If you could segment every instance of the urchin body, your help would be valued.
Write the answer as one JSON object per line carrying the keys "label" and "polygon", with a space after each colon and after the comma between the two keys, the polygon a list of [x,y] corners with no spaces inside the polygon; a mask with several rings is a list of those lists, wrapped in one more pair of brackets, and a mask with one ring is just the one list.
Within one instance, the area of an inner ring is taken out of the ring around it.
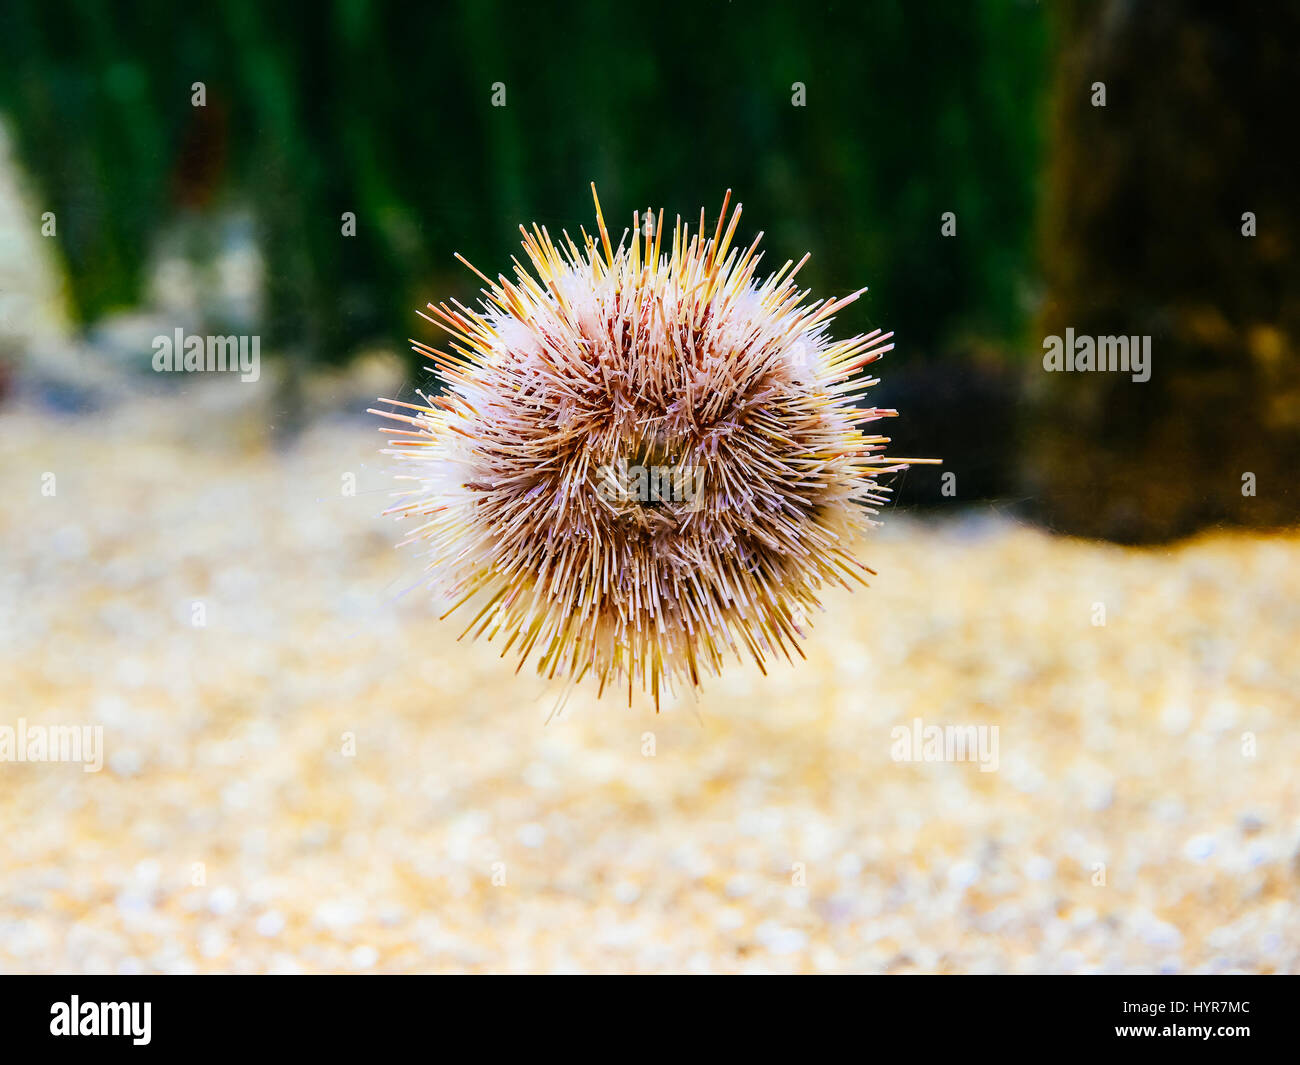
{"label": "urchin body", "polygon": [[496,638],[548,676],[578,681],[585,677],[654,695],[719,671],[727,657],[791,656],[826,583],[847,585],[868,571],[852,552],[884,493],[876,478],[903,465],[881,455],[888,438],[865,434],[862,425],[893,413],[855,403],[868,385],[856,373],[893,346],[878,332],[833,343],[825,331],[834,312],[858,297],[809,304],[793,280],[802,261],[758,282],[758,239],[744,252],[730,249],[741,208],[726,221],[726,202],[712,238],[676,224],[668,247],[662,229],[635,217],[631,237],[612,247],[597,201],[598,237],[557,247],[545,229],[522,230],[531,271],[515,260],[515,279],[488,280],[481,312],[456,304],[428,308],[452,337],[449,353],[416,343],[435,365],[442,391],[389,416],[405,422],[392,449],[414,486],[391,512],[419,522],[407,541],[426,545],[434,585],[449,607],[473,612],[466,633]]}

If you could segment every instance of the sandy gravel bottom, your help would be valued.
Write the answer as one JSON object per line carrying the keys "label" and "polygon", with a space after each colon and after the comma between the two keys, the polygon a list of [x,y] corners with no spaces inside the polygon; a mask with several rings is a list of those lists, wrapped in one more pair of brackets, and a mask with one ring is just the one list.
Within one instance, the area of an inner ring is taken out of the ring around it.
{"label": "sandy gravel bottom", "polygon": [[[355,420],[318,424],[289,449],[269,446],[262,425],[193,403],[147,403],[74,420],[8,409],[0,436],[0,726],[102,725],[103,770],[71,764],[0,762],[0,970],[81,972],[196,971],[1300,971],[1300,537],[1218,533],[1169,549],[1135,550],[1053,537],[991,513],[935,524],[893,514],[863,556],[880,574],[867,592],[831,592],[799,667],[735,668],[659,714],[580,691],[549,724],[555,691],[487,646],[458,643],[455,621],[438,622],[419,588],[416,558],[392,549],[399,528],[379,517],[387,488],[372,426]],[[897,732],[921,726],[974,726],[998,759],[900,762]]]}

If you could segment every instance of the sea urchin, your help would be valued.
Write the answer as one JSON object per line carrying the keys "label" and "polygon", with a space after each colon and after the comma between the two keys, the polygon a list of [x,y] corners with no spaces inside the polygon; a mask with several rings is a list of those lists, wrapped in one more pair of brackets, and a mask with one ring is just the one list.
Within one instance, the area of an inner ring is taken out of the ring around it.
{"label": "sea urchin", "polygon": [[391,449],[411,486],[388,512],[419,522],[404,543],[424,544],[434,587],[453,611],[473,602],[468,634],[505,637],[503,655],[515,647],[522,666],[536,650],[539,673],[576,682],[591,673],[605,685],[660,692],[720,669],[727,655],[751,656],[762,669],[768,655],[795,653],[823,585],[866,581],[852,548],[887,492],[876,479],[911,462],[882,456],[888,437],[864,434],[860,426],[896,412],[855,405],[872,381],[854,375],[894,346],[881,331],[832,342],[825,333],[833,315],[860,295],[809,303],[793,281],[807,257],[758,282],[759,235],[744,253],[731,247],[742,208],[727,218],[728,193],[712,237],[676,222],[668,244],[660,215],[633,216],[633,227],[613,248],[596,199],[597,236],[555,244],[545,228],[520,229],[532,272],[515,258],[514,278],[487,279],[480,312],[452,300],[424,315],[451,334],[447,352],[412,341],[434,364],[440,389],[377,414],[402,422]]}

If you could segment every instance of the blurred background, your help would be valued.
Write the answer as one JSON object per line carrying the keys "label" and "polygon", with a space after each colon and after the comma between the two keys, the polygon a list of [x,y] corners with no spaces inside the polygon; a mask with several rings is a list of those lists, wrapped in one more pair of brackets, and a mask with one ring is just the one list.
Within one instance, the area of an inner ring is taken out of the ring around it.
{"label": "blurred background", "polygon": [[[0,763],[0,963],[12,970],[630,969],[952,971],[1293,970],[1300,966],[1300,786],[1293,782],[1300,604],[1300,262],[1294,137],[1300,4],[1145,2],[517,4],[123,4],[10,0],[0,14],[0,579],[5,719],[105,725],[105,770]],[[746,206],[739,239],[763,230],[769,268],[812,252],[803,280],[821,297],[871,286],[835,331],[895,330],[872,402],[898,408],[894,453],[943,457],[898,477],[885,529],[864,554],[881,575],[870,592],[831,597],[804,666],[767,679],[739,669],[658,717],[581,697],[545,729],[552,693],[434,619],[382,510],[390,486],[366,405],[428,384],[406,341],[436,335],[414,312],[430,300],[478,298],[457,250],[490,275],[509,268],[521,222],[590,229],[593,179],[614,233],[648,206],[712,223],[727,188]],[[896,763],[889,730],[915,719],[1001,728],[1002,769]],[[154,340],[176,333],[260,337],[261,376],[153,372]],[[1149,335],[1152,375],[1044,372],[1044,337]]]}

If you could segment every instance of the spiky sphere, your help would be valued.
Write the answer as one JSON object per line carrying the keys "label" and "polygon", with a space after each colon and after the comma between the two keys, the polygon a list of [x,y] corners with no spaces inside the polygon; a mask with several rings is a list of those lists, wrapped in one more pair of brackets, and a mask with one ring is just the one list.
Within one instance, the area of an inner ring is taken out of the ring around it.
{"label": "spiky sphere", "polygon": [[875,479],[904,465],[881,454],[889,438],[865,434],[860,426],[895,412],[855,405],[871,382],[854,375],[893,346],[880,331],[832,342],[826,332],[833,315],[860,295],[812,303],[793,281],[805,258],[757,281],[759,235],[747,250],[731,249],[741,207],[727,219],[728,194],[713,235],[678,224],[665,235],[662,215],[634,215],[632,230],[613,248],[596,200],[598,239],[582,231],[582,249],[565,233],[558,247],[545,228],[520,229],[531,271],[515,259],[514,278],[487,279],[479,312],[452,301],[428,309],[451,338],[446,351],[413,342],[434,364],[440,388],[383,415],[403,422],[389,450],[413,485],[390,511],[418,523],[405,542],[424,544],[434,585],[452,611],[468,606],[468,633],[502,638],[524,664],[535,652],[539,673],[575,682],[590,674],[619,690],[659,692],[718,671],[730,655],[757,661],[795,651],[823,586],[865,580],[852,548],[887,492]]}

